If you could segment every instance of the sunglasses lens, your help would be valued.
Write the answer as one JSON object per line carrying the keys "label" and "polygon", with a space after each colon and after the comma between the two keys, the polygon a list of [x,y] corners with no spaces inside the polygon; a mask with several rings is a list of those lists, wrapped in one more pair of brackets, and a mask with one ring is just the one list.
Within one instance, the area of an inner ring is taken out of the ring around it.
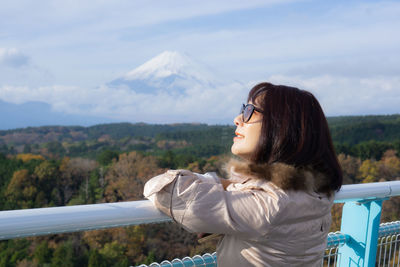
{"label": "sunglasses lens", "polygon": [[244,112],[245,106],[246,105],[242,104],[239,114],[242,114]]}
{"label": "sunglasses lens", "polygon": [[243,112],[243,120],[244,122],[248,122],[250,119],[252,115],[254,110],[254,106],[250,104],[249,104],[245,106]]}

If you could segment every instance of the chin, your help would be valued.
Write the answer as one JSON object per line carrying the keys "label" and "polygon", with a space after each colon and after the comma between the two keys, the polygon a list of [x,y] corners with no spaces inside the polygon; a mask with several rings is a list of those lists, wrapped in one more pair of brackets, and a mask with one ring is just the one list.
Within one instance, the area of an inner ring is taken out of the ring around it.
{"label": "chin", "polygon": [[232,147],[231,150],[232,154],[241,158],[241,159],[248,160],[249,156],[247,153],[243,153]]}
{"label": "chin", "polygon": [[232,155],[233,154],[237,156],[240,156],[238,154],[237,147],[236,149],[235,144],[233,144],[231,148]]}

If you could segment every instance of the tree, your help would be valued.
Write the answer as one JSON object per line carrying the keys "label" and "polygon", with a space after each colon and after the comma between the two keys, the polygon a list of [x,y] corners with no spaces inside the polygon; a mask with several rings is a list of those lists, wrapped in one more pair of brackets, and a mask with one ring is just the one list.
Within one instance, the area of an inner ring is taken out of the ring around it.
{"label": "tree", "polygon": [[44,264],[49,263],[51,262],[52,254],[53,252],[51,248],[49,248],[48,242],[45,240],[44,240],[35,248],[34,255],[34,259],[40,264]]}
{"label": "tree", "polygon": [[58,167],[56,163],[51,161],[44,161],[35,167],[33,174],[37,177],[37,181],[36,186],[38,190],[38,194],[35,202],[37,207],[47,206],[51,202],[55,200],[52,197],[52,191],[57,185],[60,175]]}
{"label": "tree", "polygon": [[159,160],[159,166],[163,168],[176,169],[178,165],[177,158],[176,160],[176,155],[173,151],[169,150],[165,152]]}
{"label": "tree", "polygon": [[30,144],[25,144],[24,146],[23,153],[31,153],[32,149]]}
{"label": "tree", "polygon": [[28,162],[32,160],[39,160],[44,161],[45,159],[42,155],[38,155],[27,153],[23,153],[25,154],[18,154],[16,157],[16,158],[21,160],[25,163],[26,162]]}
{"label": "tree", "polygon": [[65,157],[61,162],[60,166],[61,178],[58,185],[59,187],[61,197],[63,201],[64,205],[70,201],[76,191],[78,193],[82,185],[83,187],[83,195],[82,199],[84,200],[89,198],[89,181],[91,172],[96,169],[98,165],[94,160],[82,158],[71,158]]}
{"label": "tree", "polygon": [[150,156],[145,156],[134,151],[127,154],[121,154],[118,161],[111,165],[106,175],[105,180],[106,181],[105,196],[106,201],[111,202],[126,200],[136,200],[143,199],[142,195],[144,184],[148,179],[162,172],[162,169],[158,168],[154,157]]}
{"label": "tree", "polygon": [[400,160],[396,155],[396,151],[394,150],[387,150],[384,154],[382,158],[379,163],[380,163],[379,174],[380,172],[380,177],[385,180],[392,180],[398,178],[400,178]]}
{"label": "tree", "polygon": [[102,256],[107,259],[107,261],[109,264],[109,266],[119,266],[124,267],[129,265],[128,260],[128,259],[125,254],[126,246],[122,245],[115,241],[110,242],[112,243],[106,243],[104,247],[99,251]]}
{"label": "tree", "polygon": [[99,253],[97,249],[91,249],[89,253],[89,256],[88,267],[106,267],[108,266],[105,258]]}
{"label": "tree", "polygon": [[58,157],[63,156],[66,152],[65,148],[63,147],[61,143],[54,141],[46,144],[46,147],[49,153],[54,157]]}
{"label": "tree", "polygon": [[379,180],[379,171],[378,173],[379,168],[379,164],[375,160],[371,160],[367,159],[369,160],[364,160],[361,165],[359,170],[360,172],[360,177],[363,181],[363,183],[367,183],[376,182]]}
{"label": "tree", "polygon": [[32,242],[26,239],[14,239],[12,240],[6,241],[1,243],[0,246],[0,266],[15,266],[20,262],[27,258],[29,254],[28,250],[31,243]]}
{"label": "tree", "polygon": [[58,246],[54,252],[54,255],[51,262],[51,266],[54,267],[69,267],[74,266],[74,253],[72,243],[69,241],[67,241],[62,243]]}
{"label": "tree", "polygon": [[117,160],[118,160],[119,153],[114,151],[109,150],[105,150],[99,154],[97,158],[97,162],[101,165],[106,166],[110,164],[114,159]]}
{"label": "tree", "polygon": [[34,200],[36,196],[37,190],[35,186],[35,182],[29,174],[28,170],[24,169],[13,172],[13,176],[8,186],[5,194],[8,199],[9,203],[9,208],[13,209],[28,208],[33,208],[34,204]]}
{"label": "tree", "polygon": [[364,160],[367,159],[371,159],[380,160],[384,152],[391,147],[388,143],[382,142],[378,142],[374,140],[370,140],[370,141],[360,143],[355,146],[355,150],[356,150],[359,157]]}
{"label": "tree", "polygon": [[341,154],[338,155],[338,160],[341,166],[343,173],[343,184],[351,184],[361,182],[358,180],[359,176],[359,171],[361,164],[361,160],[358,158],[353,157],[349,155]]}

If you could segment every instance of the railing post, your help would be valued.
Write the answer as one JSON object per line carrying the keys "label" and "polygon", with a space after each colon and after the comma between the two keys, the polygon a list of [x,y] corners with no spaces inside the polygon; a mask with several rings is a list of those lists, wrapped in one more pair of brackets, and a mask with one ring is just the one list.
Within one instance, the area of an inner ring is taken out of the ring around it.
{"label": "railing post", "polygon": [[383,199],[378,199],[362,202],[346,202],[343,208],[341,227],[341,232],[350,236],[349,242],[348,242],[339,249],[339,256],[340,258],[338,266],[343,267],[371,267],[375,266],[380,219]]}

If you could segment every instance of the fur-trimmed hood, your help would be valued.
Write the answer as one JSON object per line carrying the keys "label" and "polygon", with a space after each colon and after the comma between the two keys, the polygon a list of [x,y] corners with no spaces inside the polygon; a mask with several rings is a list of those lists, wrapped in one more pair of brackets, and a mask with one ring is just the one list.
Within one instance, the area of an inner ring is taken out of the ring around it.
{"label": "fur-trimmed hood", "polygon": [[249,162],[235,160],[233,159],[229,161],[225,167],[226,171],[232,176],[240,175],[241,176],[269,181],[283,190],[307,191],[331,194],[332,192],[328,189],[330,184],[330,179],[322,173],[315,170],[310,167],[297,168],[291,165],[282,163],[264,164],[257,164]]}

